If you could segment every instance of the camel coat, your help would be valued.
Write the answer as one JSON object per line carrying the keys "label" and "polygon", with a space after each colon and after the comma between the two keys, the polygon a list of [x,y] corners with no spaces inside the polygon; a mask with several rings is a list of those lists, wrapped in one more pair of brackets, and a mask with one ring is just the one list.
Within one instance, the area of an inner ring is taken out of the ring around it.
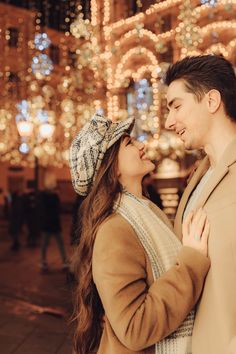
{"label": "camel coat", "polygon": [[[203,189],[199,197],[197,208],[203,206],[207,213],[210,222],[209,251],[209,255],[211,262],[211,267],[207,275],[202,295],[197,310],[193,333],[193,354],[236,354],[236,136],[231,142],[224,152],[222,157]],[[175,231],[181,239],[181,226],[183,213],[187,202],[193,190],[210,165],[207,156],[199,166],[190,181],[182,197],[176,217],[175,226]]]}
{"label": "camel coat", "polygon": [[[130,224],[118,214],[114,214],[101,225],[97,233],[94,247],[92,264],[93,278],[105,310],[103,333],[97,354],[155,354],[154,344],[174,331],[184,320],[199,298],[205,277],[210,265],[209,259],[194,249],[187,247],[182,247],[177,258],[175,265],[154,282],[150,263],[143,248]],[[171,227],[167,218],[163,213],[159,211],[161,218]]]}

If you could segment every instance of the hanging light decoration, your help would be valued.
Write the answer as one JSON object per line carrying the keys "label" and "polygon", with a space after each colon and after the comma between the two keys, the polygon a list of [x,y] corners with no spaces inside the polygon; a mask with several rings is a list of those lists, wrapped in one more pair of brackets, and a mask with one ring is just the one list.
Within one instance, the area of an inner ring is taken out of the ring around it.
{"label": "hanging light decoration", "polygon": [[51,41],[46,33],[38,33],[37,35],[36,33],[34,40],[35,48],[41,51],[45,50],[46,49],[50,46],[51,42]]}
{"label": "hanging light decoration", "polygon": [[91,34],[92,28],[90,21],[87,19],[83,20],[83,15],[84,14],[80,13],[75,21],[71,24],[70,29],[71,34],[76,38],[78,39],[81,38],[88,40],[91,38]]}
{"label": "hanging light decoration", "polygon": [[202,41],[201,34],[201,30],[197,23],[197,16],[193,12],[194,8],[190,0],[184,0],[180,8],[180,14],[178,17],[181,21],[179,25],[176,29],[177,34],[176,36],[176,40],[178,44],[181,49],[182,56],[186,56],[190,52],[194,51]]}
{"label": "hanging light decoration", "polygon": [[200,0],[201,2],[201,4],[205,5],[206,4],[212,7],[215,7],[217,4],[217,0]]}
{"label": "hanging light decoration", "polygon": [[19,147],[19,151],[23,154],[28,154],[30,150],[30,149],[29,145],[25,142],[21,143]]}
{"label": "hanging light decoration", "polygon": [[44,123],[39,126],[39,131],[40,137],[44,138],[42,139],[47,139],[51,138],[55,130],[55,126],[51,124],[47,123]]}
{"label": "hanging light decoration", "polygon": [[33,72],[37,78],[42,78],[42,77],[50,75],[50,74],[53,69],[53,64],[50,58],[45,54],[42,54],[42,53],[38,55],[33,57],[31,67]]}

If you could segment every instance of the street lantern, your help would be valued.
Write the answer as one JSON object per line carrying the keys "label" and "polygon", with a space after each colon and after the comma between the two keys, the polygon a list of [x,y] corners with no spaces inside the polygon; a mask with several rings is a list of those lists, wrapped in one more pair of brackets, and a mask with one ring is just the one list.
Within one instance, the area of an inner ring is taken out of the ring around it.
{"label": "street lantern", "polygon": [[20,136],[23,137],[28,137],[32,136],[33,132],[33,123],[31,122],[22,120],[17,123],[17,128]]}

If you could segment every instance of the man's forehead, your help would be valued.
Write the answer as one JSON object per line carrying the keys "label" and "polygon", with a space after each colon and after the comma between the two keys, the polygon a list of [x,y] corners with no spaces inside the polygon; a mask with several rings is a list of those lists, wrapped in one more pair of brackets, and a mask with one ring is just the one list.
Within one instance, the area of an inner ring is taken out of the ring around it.
{"label": "man's forehead", "polygon": [[187,92],[183,81],[181,80],[174,80],[169,86],[167,90],[167,96],[166,94],[167,102],[169,102],[178,97],[181,98],[182,94],[186,93]]}

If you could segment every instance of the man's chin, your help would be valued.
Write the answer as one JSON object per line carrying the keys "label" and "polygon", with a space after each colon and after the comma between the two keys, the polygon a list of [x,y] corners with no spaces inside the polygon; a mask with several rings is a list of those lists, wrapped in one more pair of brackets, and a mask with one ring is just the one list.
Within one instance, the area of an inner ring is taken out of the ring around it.
{"label": "man's chin", "polygon": [[185,142],[184,141],[184,146],[185,150],[190,151],[197,150],[201,149],[200,148],[190,144],[188,144]]}

